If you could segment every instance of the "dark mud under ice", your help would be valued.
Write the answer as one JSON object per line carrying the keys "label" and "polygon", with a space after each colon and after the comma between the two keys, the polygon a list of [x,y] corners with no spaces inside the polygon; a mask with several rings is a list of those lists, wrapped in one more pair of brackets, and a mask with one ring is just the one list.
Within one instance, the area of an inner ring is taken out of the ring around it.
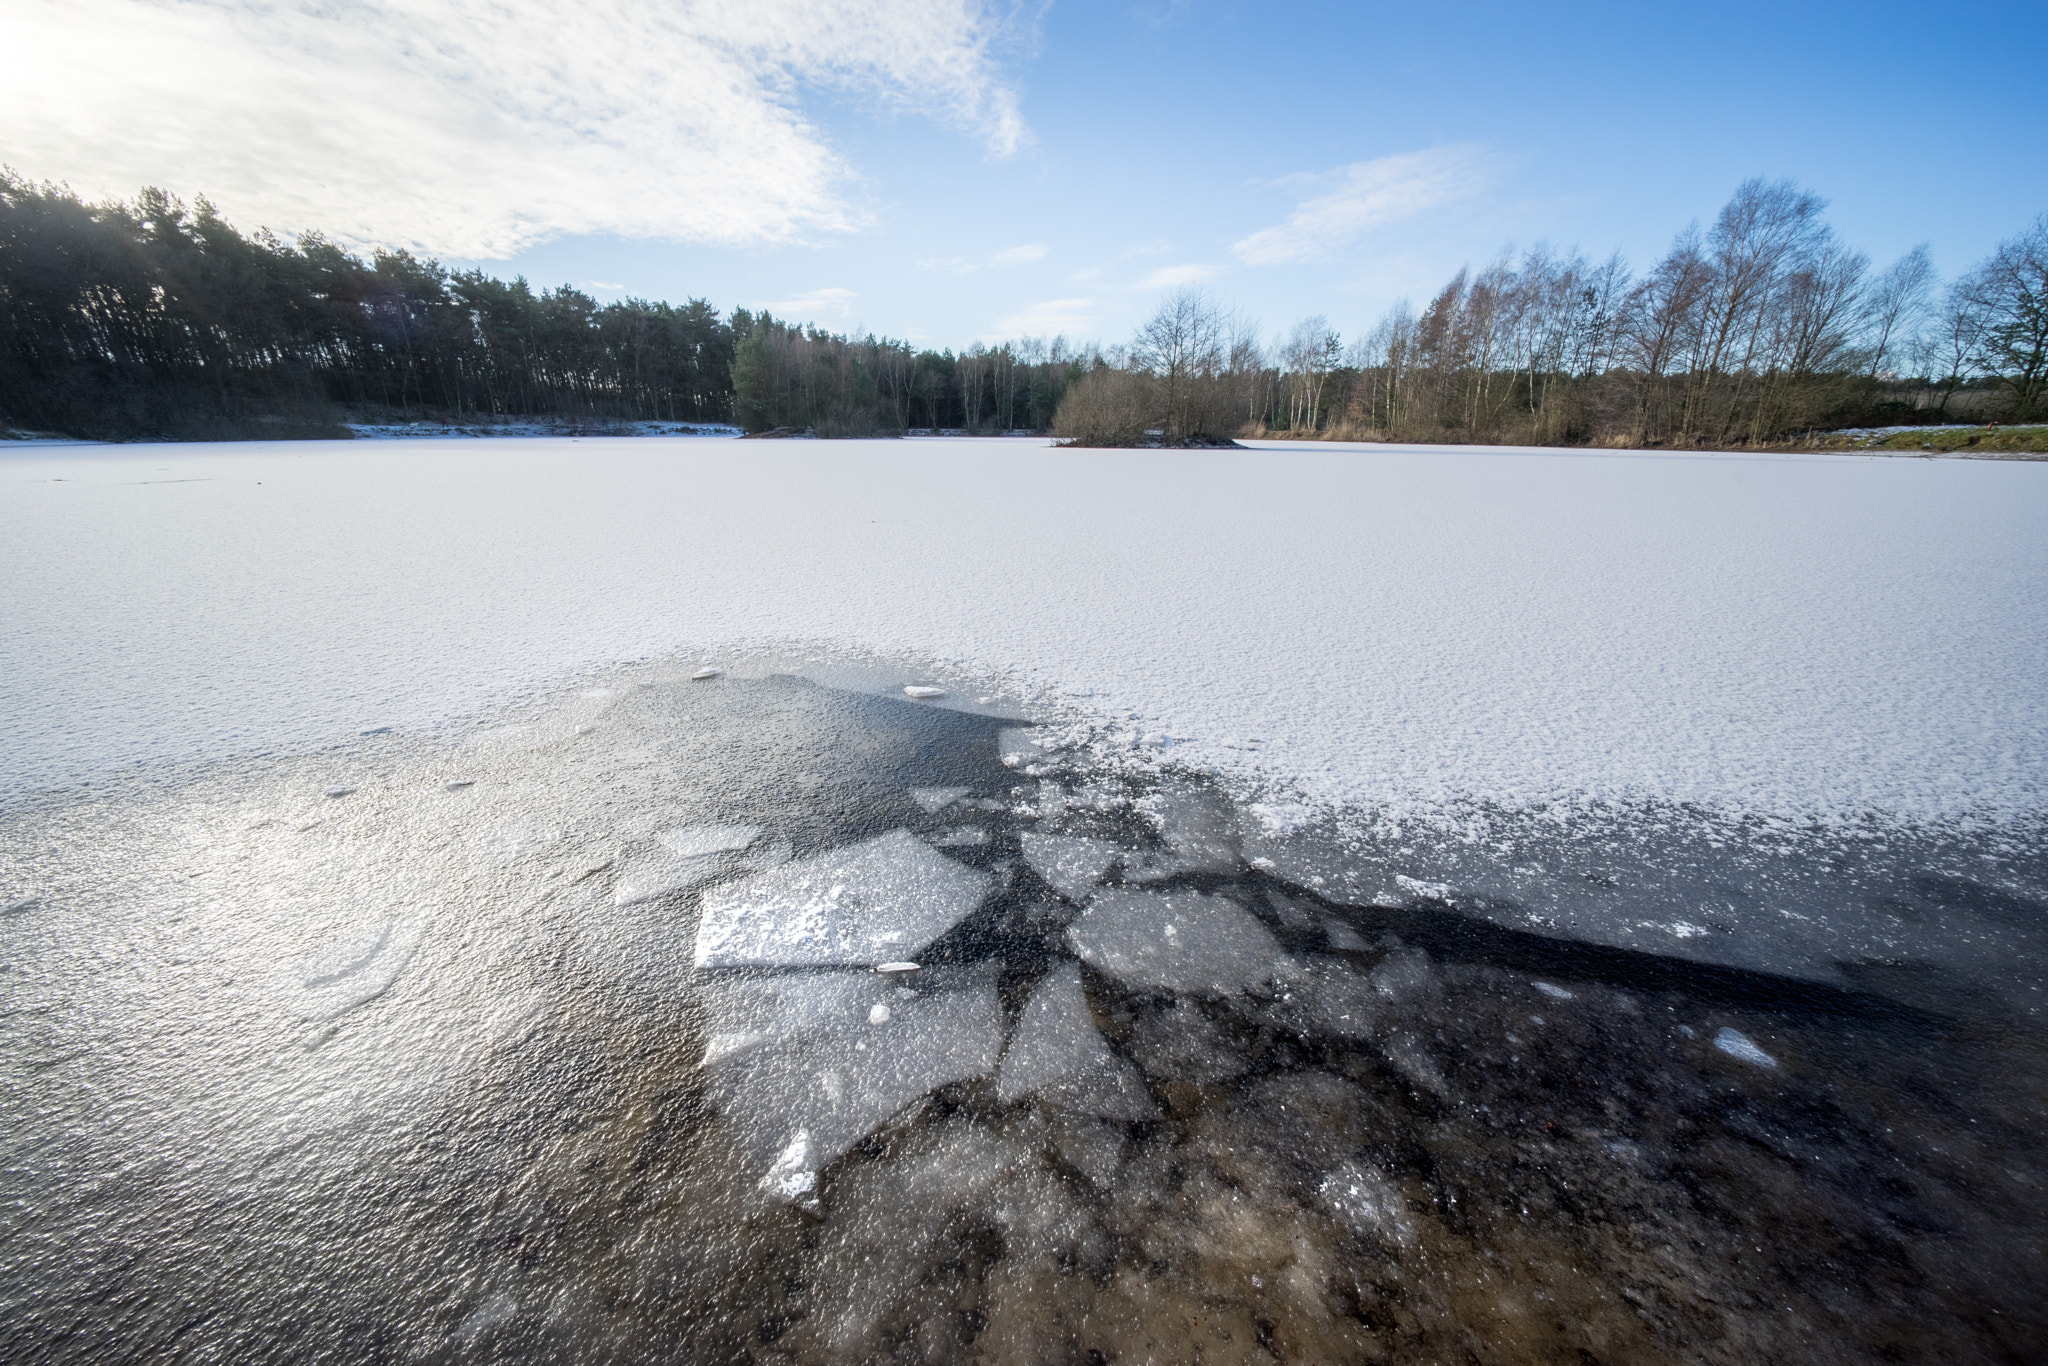
{"label": "dark mud under ice", "polygon": [[[2041,1361],[2048,1353],[2040,902],[1981,876],[1961,845],[1896,866],[1889,901],[1842,880],[1837,915],[1915,922],[1955,951],[1787,970],[1632,946],[1628,875],[1605,879],[1583,944],[1518,927],[1527,907],[1413,883],[1397,903],[1355,890],[1327,850],[1290,851],[1201,783],[1020,746],[1001,721],[780,678],[699,680],[647,672],[450,740],[375,735],[344,751],[39,798],[0,814],[0,1066],[5,1066],[0,1351],[8,1360],[1147,1361]],[[2040,860],[2039,832],[1988,832],[2002,859]],[[1808,866],[1798,921],[1827,901],[1826,851]]]}

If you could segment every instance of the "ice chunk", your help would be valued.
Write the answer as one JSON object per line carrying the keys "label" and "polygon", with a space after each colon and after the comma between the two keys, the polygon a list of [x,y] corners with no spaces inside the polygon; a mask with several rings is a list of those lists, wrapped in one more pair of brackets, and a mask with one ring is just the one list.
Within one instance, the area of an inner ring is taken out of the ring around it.
{"label": "ice chunk", "polygon": [[1104,841],[1084,837],[1055,835],[1026,830],[1021,836],[1020,843],[1024,860],[1046,883],[1062,896],[1077,903],[1085,899],[1105,874],[1120,852],[1117,847]]}
{"label": "ice chunk", "polygon": [[753,825],[696,825],[658,833],[656,838],[672,854],[683,857],[692,857],[743,850],[755,842],[762,833],[761,827]]}
{"label": "ice chunk", "polygon": [[1300,1033],[1351,1039],[1372,1038],[1385,999],[1370,976],[1356,972],[1341,962],[1311,960],[1296,965],[1277,998],[1272,1003],[1267,1013],[1277,1022]]}
{"label": "ice chunk", "polygon": [[931,834],[929,838],[933,845],[940,848],[974,847],[987,844],[989,840],[988,832],[982,828],[970,826],[957,826]]}
{"label": "ice chunk", "polygon": [[946,696],[946,691],[942,688],[926,685],[906,685],[903,689],[904,694],[913,699],[925,700],[940,698]]}
{"label": "ice chunk", "polygon": [[1419,949],[1398,947],[1386,955],[1371,971],[1370,979],[1378,994],[1389,1002],[1399,1004],[1433,995],[1441,990],[1441,983],[1427,954]]}
{"label": "ice chunk", "polygon": [[445,790],[452,792],[464,790],[476,785],[474,779],[454,779],[443,783]]}
{"label": "ice chunk", "polygon": [[325,788],[325,796],[331,799],[336,799],[351,795],[353,789],[345,786],[336,785]]}
{"label": "ice chunk", "polygon": [[692,681],[704,681],[716,678],[722,675],[723,669],[707,666],[692,673],[691,677]]}
{"label": "ice chunk", "polygon": [[500,1293],[491,1297],[461,1320],[451,1334],[451,1341],[459,1347],[469,1348],[491,1330],[514,1316],[517,1309],[517,1302],[510,1294]]}
{"label": "ice chunk", "polygon": [[1078,965],[1068,960],[1049,971],[1026,1002],[997,1077],[997,1098],[1007,1103],[1034,1093],[1053,1108],[1110,1119],[1137,1120],[1157,1118],[1159,1113],[1133,1066],[1112,1052],[1096,1028],[1081,983]]}
{"label": "ice chunk", "polygon": [[1226,898],[1194,893],[1167,894],[1119,889],[1098,894],[1066,933],[1077,954],[1090,965],[1133,986],[1188,992],[1234,993],[1270,976],[1281,949],[1269,931],[1243,908]]}
{"label": "ice chunk", "polygon": [[1354,928],[1332,916],[1323,916],[1320,921],[1329,947],[1332,951],[1353,953],[1369,951],[1370,945]]}
{"label": "ice chunk", "polygon": [[[730,1054],[711,1067],[707,1089],[748,1158],[758,1163],[769,1191],[787,1200],[809,1188],[803,1183],[905,1107],[937,1087],[983,1075],[995,1065],[1001,1041],[1002,1013],[993,985],[983,982],[907,995],[890,990],[887,1019],[871,1021],[872,1005],[865,1006],[853,1024],[823,1027]],[[870,989],[885,986],[887,980],[863,976]]]}
{"label": "ice chunk", "polygon": [[621,871],[614,887],[614,905],[624,907],[702,886],[733,870],[735,862],[730,853],[679,854],[665,852],[630,860]]}
{"label": "ice chunk", "polygon": [[1348,1161],[1339,1165],[1323,1182],[1318,1192],[1323,1203],[1339,1224],[1353,1232],[1373,1236],[1400,1248],[1410,1248],[1415,1240],[1414,1230],[1408,1219],[1405,1199],[1387,1178],[1376,1170]]}
{"label": "ice chunk", "polygon": [[1018,727],[1002,728],[998,733],[998,757],[1006,767],[1021,768],[1044,762],[1051,757],[1046,747],[1046,740],[1034,729]]}
{"label": "ice chunk", "polygon": [[942,856],[902,830],[801,860],[706,895],[696,941],[695,960],[697,967],[871,965],[915,954],[971,913],[987,893],[992,879]]}
{"label": "ice chunk", "polygon": [[1049,1137],[1062,1160],[1083,1173],[1097,1187],[1107,1187],[1122,1167],[1125,1133],[1112,1124],[1082,1116],[1061,1115],[1055,1117],[1050,1127]]}
{"label": "ice chunk", "polygon": [[1309,907],[1300,902],[1277,891],[1268,889],[1265,899],[1284,928],[1295,931],[1305,931],[1317,923]]}
{"label": "ice chunk", "polygon": [[946,807],[968,795],[970,788],[964,787],[916,787],[910,789],[910,795],[915,803],[928,815],[935,815]]}
{"label": "ice chunk", "polygon": [[1192,870],[1231,872],[1239,865],[1240,851],[1234,812],[1229,801],[1217,793],[1198,787],[1168,788],[1143,805],[1150,810],[1159,823],[1162,838]]}
{"label": "ice chunk", "polygon": [[848,1028],[868,1017],[875,1006],[892,998],[895,986],[869,972],[836,972],[768,975],[702,981],[699,998],[705,1010],[706,1052],[703,1060],[706,1065],[758,1046],[825,1029]]}
{"label": "ice chunk", "polygon": [[1573,999],[1574,994],[1569,990],[1541,980],[1534,980],[1531,984],[1536,990],[1546,996],[1560,1000],[1568,1000]]}
{"label": "ice chunk", "polygon": [[1198,1003],[1182,999],[1163,1011],[1141,1016],[1134,1025],[1128,1046],[1147,1073],[1162,1080],[1210,1085],[1230,1081],[1245,1074],[1252,1066],[1244,1046],[1207,1017]]}
{"label": "ice chunk", "polygon": [[1754,1066],[1765,1068],[1776,1068],[1779,1064],[1774,1057],[1763,1050],[1743,1033],[1730,1027],[1722,1027],[1715,1035],[1714,1046],[1727,1055]]}

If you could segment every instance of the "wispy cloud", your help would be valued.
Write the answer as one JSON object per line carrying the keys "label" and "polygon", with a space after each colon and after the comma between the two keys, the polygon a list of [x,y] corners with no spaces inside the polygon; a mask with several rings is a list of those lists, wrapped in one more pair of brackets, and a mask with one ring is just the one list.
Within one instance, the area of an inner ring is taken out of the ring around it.
{"label": "wispy cloud", "polygon": [[985,269],[1030,264],[1043,260],[1050,252],[1043,244],[1023,244],[999,251],[984,260],[973,260],[962,257],[920,259],[917,263],[921,269],[960,274],[969,274]]}
{"label": "wispy cloud", "polygon": [[1324,191],[1301,201],[1284,222],[1253,233],[1233,244],[1232,253],[1248,264],[1261,265],[1324,260],[1346,248],[1376,228],[1478,193],[1492,177],[1489,159],[1482,147],[1456,145],[1390,156],[1349,165],[1318,177],[1289,177],[1287,182]]}
{"label": "wispy cloud", "polygon": [[1191,263],[1158,268],[1152,271],[1139,281],[1136,287],[1141,289],[1170,288],[1202,283],[1214,278],[1219,272],[1219,267],[1212,264]]}
{"label": "wispy cloud", "polygon": [[1069,298],[1031,303],[1001,319],[995,325],[992,335],[1002,338],[1033,336],[1049,337],[1058,335],[1077,336],[1093,326],[1095,315],[1094,300],[1086,298]]}
{"label": "wispy cloud", "polygon": [[1001,57],[1029,17],[997,0],[777,0],[647,5],[628,0],[350,0],[10,0],[0,7],[0,117],[8,161],[25,174],[65,179],[85,193],[132,195],[143,183],[210,195],[234,222],[288,231],[318,227],[353,245],[384,244],[472,258],[500,258],[554,235],[589,233],[734,244],[786,243],[859,227],[867,220],[846,196],[852,172],[798,105],[803,88],[842,90],[967,131],[1000,157],[1029,138]]}
{"label": "wispy cloud", "polygon": [[785,300],[761,304],[757,307],[788,321],[807,322],[826,317],[843,319],[849,315],[851,302],[858,296],[855,291],[841,287],[826,287],[806,292]]}

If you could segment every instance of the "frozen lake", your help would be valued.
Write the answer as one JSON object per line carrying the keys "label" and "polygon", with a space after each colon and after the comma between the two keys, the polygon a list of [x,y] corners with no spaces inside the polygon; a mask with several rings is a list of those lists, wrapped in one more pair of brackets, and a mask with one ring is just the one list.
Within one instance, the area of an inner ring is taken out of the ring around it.
{"label": "frozen lake", "polygon": [[1063,452],[1034,441],[751,442],[597,438],[575,441],[313,443],[36,449],[0,457],[0,567],[10,588],[0,643],[0,784],[13,791],[75,781],[129,761],[307,747],[387,724],[414,729],[618,659],[789,642],[955,660],[1168,741],[1188,760],[1271,781],[1303,800],[1409,813],[1566,799],[1670,801],[1773,816],[1925,819],[2048,807],[2048,471],[2030,463],[1277,445],[1245,452]]}
{"label": "frozen lake", "polygon": [[1014,442],[589,441],[43,450],[0,460],[8,598],[0,672],[0,1352],[12,1359],[1176,1360],[2017,1360],[2041,1355],[2048,875],[2043,823],[2044,469],[2000,464],[1333,449],[1105,456]]}

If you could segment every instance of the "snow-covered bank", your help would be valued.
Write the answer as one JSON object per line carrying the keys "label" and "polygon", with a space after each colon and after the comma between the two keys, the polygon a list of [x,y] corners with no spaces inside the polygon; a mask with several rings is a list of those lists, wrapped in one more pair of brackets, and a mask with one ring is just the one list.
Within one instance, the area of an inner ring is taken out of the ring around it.
{"label": "snow-covered bank", "polygon": [[73,781],[134,761],[318,745],[378,726],[423,727],[512,691],[620,659],[806,640],[950,661],[960,674],[1006,673],[1201,765],[1293,789],[1306,802],[1418,812],[1470,801],[1513,806],[1560,799],[1647,800],[1804,817],[2041,812],[2048,799],[2048,472],[2025,463],[1261,444],[1254,452],[1061,452],[1038,440],[746,443],[587,438],[480,445],[410,442],[160,446],[9,452],[0,465],[0,570],[10,587],[0,646],[0,787],[17,791]]}

